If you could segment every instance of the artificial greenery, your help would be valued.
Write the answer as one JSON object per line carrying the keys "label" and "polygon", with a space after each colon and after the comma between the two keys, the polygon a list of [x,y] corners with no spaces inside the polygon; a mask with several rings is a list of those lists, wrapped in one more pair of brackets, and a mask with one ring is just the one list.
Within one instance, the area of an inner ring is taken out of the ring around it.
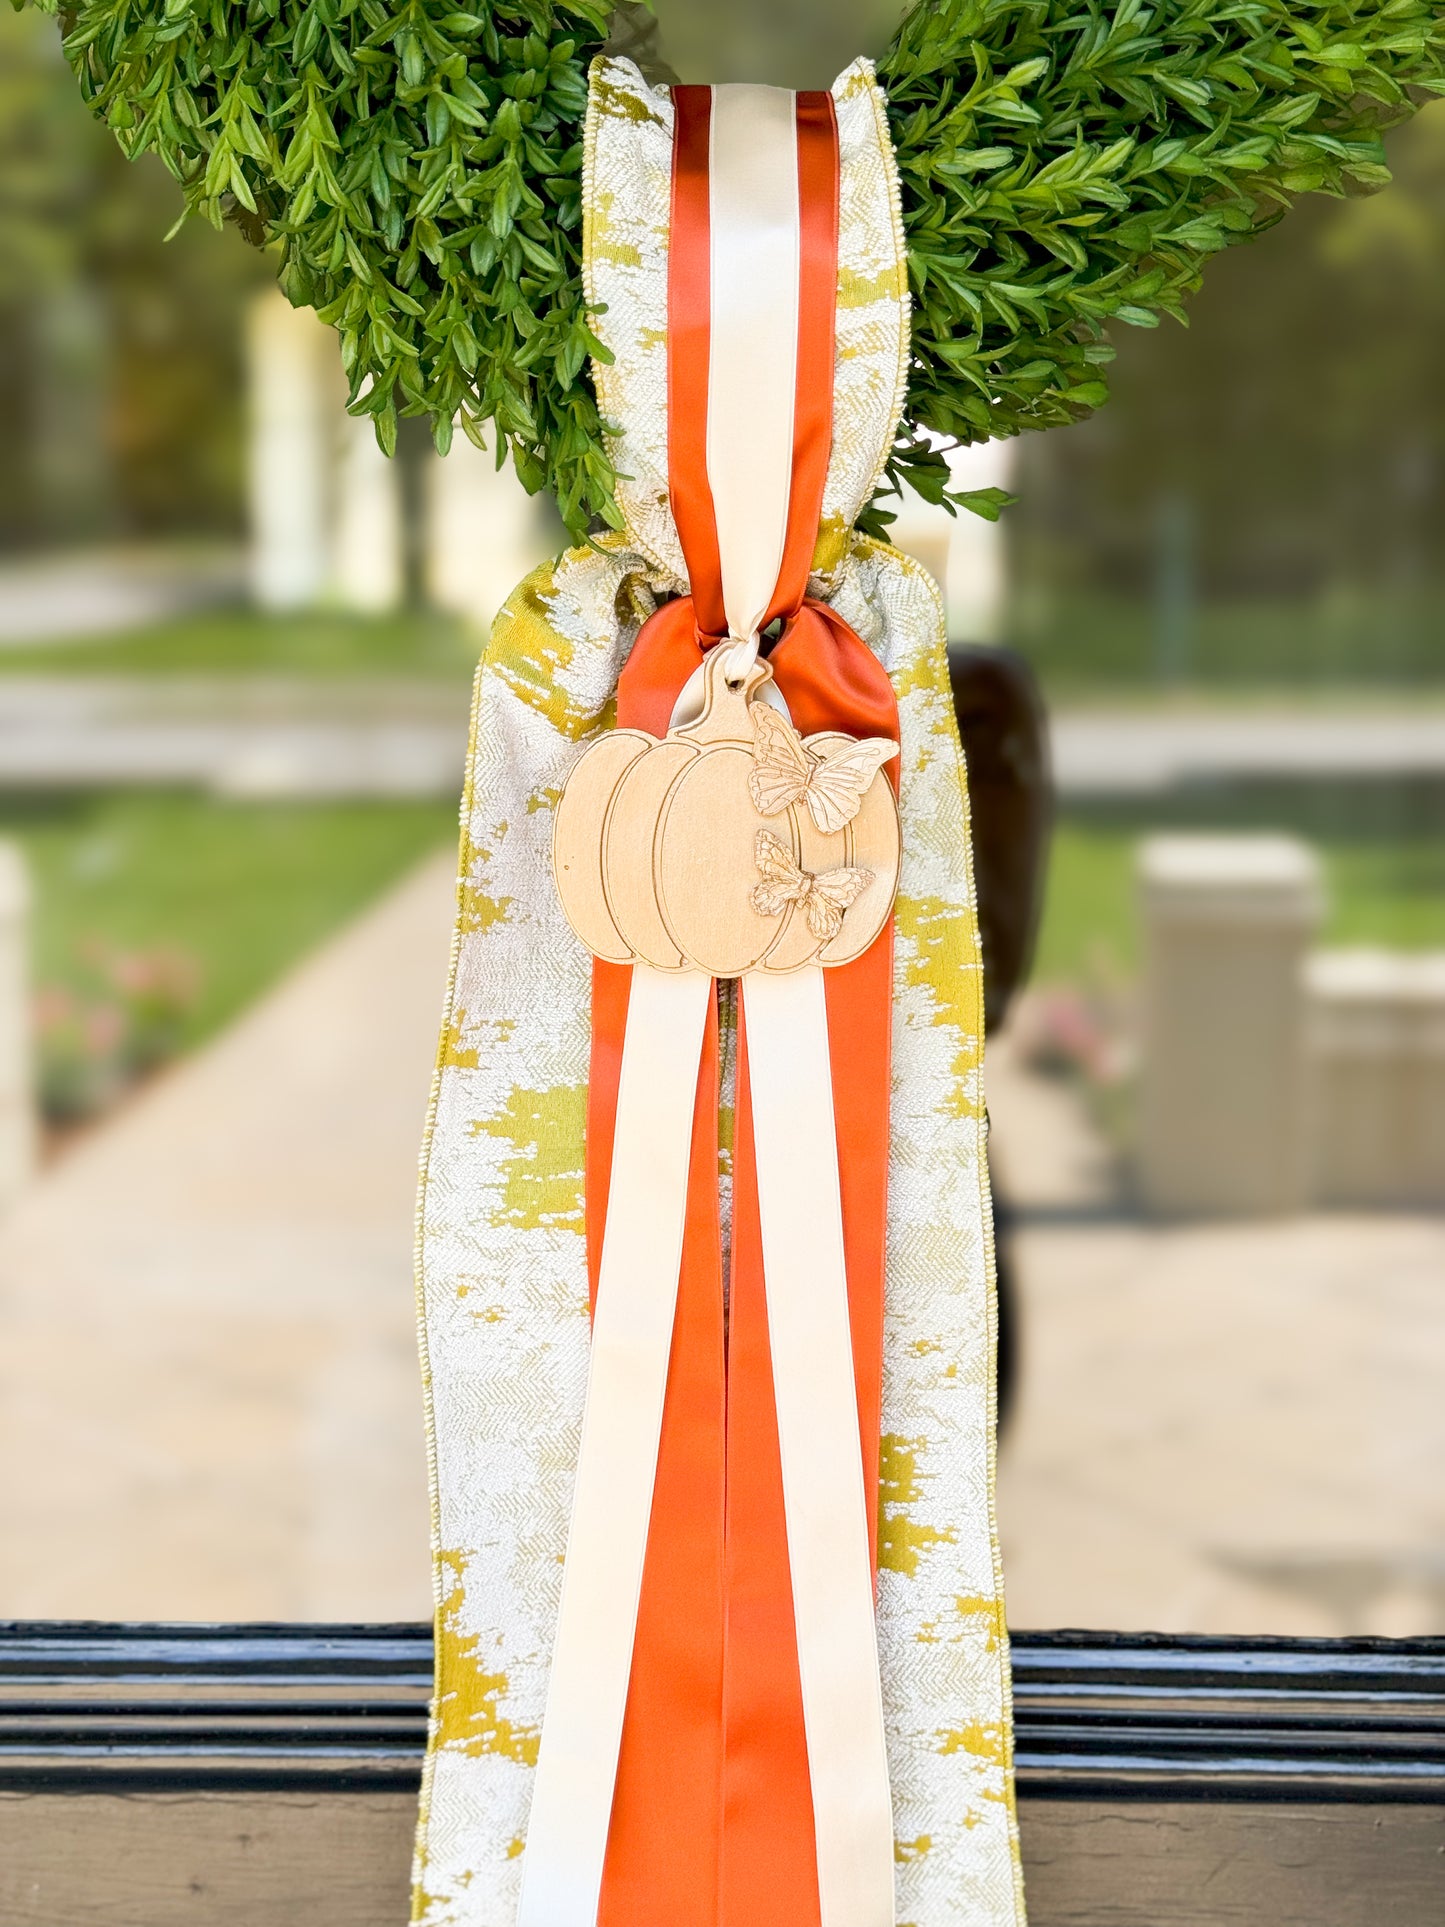
{"label": "artificial greenery", "polygon": [[594,513],[611,514],[611,475],[585,361],[600,349],[585,315],[580,272],[581,131],[589,60],[603,43],[608,0],[475,0],[477,12],[436,0],[75,0],[61,15],[67,50],[87,98],[132,155],[154,150],[183,185],[187,207],[218,223],[229,218],[253,241],[280,243],[282,284],[293,303],[313,305],[339,332],[355,410],[372,415],[387,452],[395,447],[397,413],[430,414],[439,448],[449,445],[454,418],[475,438],[493,420],[529,489],[551,485],[568,525],[580,530]]}
{"label": "artificial greenery", "polygon": [[1364,193],[1389,181],[1380,133],[1428,95],[1445,91],[1445,7],[1432,0],[1122,0],[1111,10],[1092,0],[944,0],[912,8],[880,65],[898,158],[914,300],[913,357],[906,425],[893,470],[936,497],[943,469],[916,431],[965,442],[1070,422],[1107,399],[1108,322],[1153,327],[1163,313],[1178,317],[1209,256],[1268,227],[1300,193]]}
{"label": "artificial greenery", "polygon": [[[355,410],[373,415],[384,446],[394,445],[397,413],[428,414],[444,448],[457,418],[474,439],[493,421],[528,487],[550,486],[571,529],[616,519],[609,464],[585,362],[597,351],[580,280],[580,137],[589,60],[604,46],[614,0],[431,0],[70,0],[65,43],[87,97],[131,153],[155,150],[182,183],[188,208],[280,245],[283,286],[339,328]],[[898,154],[915,302],[914,359],[905,422],[889,473],[936,501],[946,494],[944,445],[1072,421],[1106,399],[1107,323],[1152,324],[1179,311],[1209,255],[1266,227],[1300,192],[1365,192],[1388,179],[1379,133],[1428,93],[1445,91],[1445,8],[1435,0],[1156,0],[923,0],[908,13],[880,65]],[[1000,498],[986,491],[965,505],[996,514]]]}

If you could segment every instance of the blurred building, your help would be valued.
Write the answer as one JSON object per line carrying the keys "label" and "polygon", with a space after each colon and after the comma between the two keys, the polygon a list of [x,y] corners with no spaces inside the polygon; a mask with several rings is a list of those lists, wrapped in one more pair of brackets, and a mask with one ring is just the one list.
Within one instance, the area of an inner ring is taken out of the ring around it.
{"label": "blurred building", "polygon": [[179,190],[154,156],[127,163],[112,134],[89,113],[63,56],[54,18],[38,9],[18,13],[7,7],[0,15],[0,450],[0,554],[101,543],[237,536],[242,522],[243,475],[240,424],[245,400],[239,319],[250,292],[270,278],[271,266],[237,237],[192,220],[168,241],[179,210]]}
{"label": "blurred building", "polygon": [[486,627],[517,581],[566,540],[559,519],[546,497],[528,497],[511,469],[458,434],[446,459],[435,454],[423,424],[410,422],[395,459],[381,452],[370,420],[345,413],[346,388],[335,334],[309,310],[292,308],[279,290],[268,290],[253,301],[248,329],[248,454],[252,591],[258,606],[272,611],[330,607],[376,614],[417,598]]}
{"label": "blurred building", "polygon": [[[532,567],[565,544],[565,531],[548,498],[527,496],[511,468],[458,433],[446,458],[436,456],[422,423],[405,421],[397,455],[389,460],[379,449],[370,420],[345,413],[346,388],[334,334],[309,310],[294,309],[276,289],[254,298],[248,324],[248,465],[251,530],[250,582],[258,607],[274,610],[331,607],[378,614],[417,598],[486,629],[504,599]],[[998,641],[1004,625],[1005,559],[1002,528],[966,512],[953,517],[910,493],[899,506],[891,536],[930,570],[946,595],[949,635],[972,641]],[[965,488],[1006,487],[1013,467],[1013,445],[993,442],[951,456],[955,484]]]}

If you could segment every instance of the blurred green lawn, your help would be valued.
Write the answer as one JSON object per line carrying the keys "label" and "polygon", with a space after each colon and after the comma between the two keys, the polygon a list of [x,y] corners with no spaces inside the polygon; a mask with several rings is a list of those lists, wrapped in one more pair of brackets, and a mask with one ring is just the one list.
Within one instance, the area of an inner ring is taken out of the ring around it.
{"label": "blurred green lawn", "polygon": [[[1156,822],[1142,811],[1134,821],[1098,820],[1086,814],[1065,814],[1055,827],[1044,913],[1033,974],[1035,982],[1103,983],[1134,975],[1139,963],[1139,929],[1136,911],[1135,862],[1139,840],[1152,829],[1177,827]],[[1255,825],[1303,833],[1322,858],[1329,907],[1320,937],[1324,943],[1412,948],[1445,947],[1445,825],[1416,824],[1391,831],[1352,833],[1306,827],[1278,818]],[[1232,831],[1243,826],[1232,820],[1219,826]]]}
{"label": "blurred green lawn", "polygon": [[1171,700],[1232,707],[1277,704],[1297,707],[1418,703],[1445,706],[1445,605],[1426,590],[1410,597],[1354,596],[1340,589],[1313,598],[1267,597],[1223,599],[1196,603],[1168,624],[1148,598],[1075,587],[1054,591],[1022,574],[1011,610],[1011,642],[1028,658],[1050,701],[1136,707]]}
{"label": "blurred green lawn", "polygon": [[199,994],[184,1023],[183,1046],[209,1035],[427,852],[455,838],[457,808],[451,800],[369,801],[292,805],[233,802],[181,792],[104,793],[0,800],[0,836],[17,840],[29,862],[33,891],[33,968],[36,985],[78,987],[88,979],[87,955],[95,949],[130,951],[160,948],[184,952],[199,966]]}
{"label": "blurred green lawn", "polygon": [[[34,967],[37,984],[79,987],[90,977],[93,951],[175,949],[195,959],[201,987],[181,1040],[189,1046],[215,1031],[429,850],[453,840],[456,814],[452,800],[262,804],[176,791],[129,791],[38,797],[0,796],[0,834],[22,844],[35,882]],[[1279,829],[1302,835],[1323,855],[1331,904],[1325,942],[1445,947],[1445,801],[1437,794],[1287,786],[1267,796],[1212,793],[1158,804],[1064,809],[1056,830],[1035,979],[1087,981],[1133,974],[1139,961],[1133,866],[1139,839],[1156,828]],[[458,623],[424,613],[369,619],[334,613],[265,618],[241,610],[203,613],[116,638],[0,652],[0,674],[296,676],[455,680],[460,702],[478,650],[477,638]],[[1116,656],[1103,644],[1103,607],[1088,651],[1097,677],[1089,691],[1146,706],[1176,699],[1141,678],[1142,629],[1115,628]],[[1262,685],[1222,678],[1207,694],[1221,704],[1256,700]],[[1274,666],[1297,669],[1304,636],[1277,636]],[[1303,691],[1294,683],[1291,700],[1331,699],[1331,685]],[[1056,657],[1050,682],[1071,680]]]}
{"label": "blurred green lawn", "polygon": [[[184,1050],[213,1034],[425,855],[455,839],[457,806],[453,799],[262,803],[221,799],[188,790],[132,790],[0,796],[0,835],[21,845],[32,880],[32,969],[36,990],[69,992],[89,1007],[106,997],[96,959],[172,952],[193,964],[197,990],[173,1041]],[[159,678],[369,679],[455,684],[459,718],[480,644],[461,623],[427,612],[366,619],[339,613],[266,616],[239,609],[205,612],[106,637],[0,650],[0,675]],[[54,1048],[42,1035],[42,1059]]]}
{"label": "blurred green lawn", "polygon": [[[98,945],[110,950],[176,949],[192,957],[200,969],[200,993],[184,1028],[186,1045],[208,1036],[429,851],[452,842],[457,808],[449,799],[258,805],[170,791],[0,800],[0,834],[22,844],[35,882],[34,967],[38,984],[79,985],[88,975],[87,953]],[[1133,867],[1139,840],[1154,825],[1065,816],[1056,827],[1035,980],[1093,981],[1132,974],[1139,962]],[[1445,830],[1402,835],[1311,836],[1323,857],[1331,906],[1323,935],[1327,942],[1445,948]]]}
{"label": "blurred green lawn", "polygon": [[154,624],[111,638],[80,639],[37,646],[0,648],[0,673],[33,676],[203,676],[207,674],[314,677],[353,676],[470,680],[482,646],[475,632],[444,614],[419,612],[373,617],[321,612],[268,615],[238,609],[207,612]]}

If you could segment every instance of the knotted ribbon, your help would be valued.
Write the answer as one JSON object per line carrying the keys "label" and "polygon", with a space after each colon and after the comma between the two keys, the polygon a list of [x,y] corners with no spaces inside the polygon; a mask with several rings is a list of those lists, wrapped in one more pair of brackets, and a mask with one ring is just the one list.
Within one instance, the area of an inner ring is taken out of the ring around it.
{"label": "knotted ribbon", "polygon": [[[853,964],[741,979],[732,1182],[731,1278],[724,1298],[717,1152],[721,1049],[717,985],[701,974],[595,962],[586,1185],[594,1344],[563,1591],[524,1865],[519,1927],[892,1927],[893,1840],[873,1613],[889,1103],[891,927]],[[771,623],[783,625],[769,665],[799,731],[898,736],[896,699],[879,662],[831,608],[805,597],[831,441],[837,240],[838,142],[830,95],[736,87],[677,89],[669,268],[669,482],[691,588],[645,625],[618,685],[618,724],[662,735],[683,708],[706,649],[725,646],[746,661]]]}

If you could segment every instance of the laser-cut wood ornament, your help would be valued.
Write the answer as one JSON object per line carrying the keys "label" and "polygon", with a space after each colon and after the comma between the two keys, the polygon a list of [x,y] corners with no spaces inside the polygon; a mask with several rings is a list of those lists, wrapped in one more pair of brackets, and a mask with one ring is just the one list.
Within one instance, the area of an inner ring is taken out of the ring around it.
{"label": "laser-cut wood ornament", "polygon": [[634,729],[615,729],[585,751],[565,784],[554,818],[553,861],[558,892],[569,925],[593,954],[609,961],[735,977],[755,968],[785,973],[808,964],[841,965],[863,954],[885,925],[896,896],[901,850],[898,808],[883,766],[898,753],[892,740],[824,733],[802,738],[783,715],[759,697],[772,672],[757,660],[737,683],[727,677],[727,646],[717,646],[704,660],[702,713],[661,739]]}

